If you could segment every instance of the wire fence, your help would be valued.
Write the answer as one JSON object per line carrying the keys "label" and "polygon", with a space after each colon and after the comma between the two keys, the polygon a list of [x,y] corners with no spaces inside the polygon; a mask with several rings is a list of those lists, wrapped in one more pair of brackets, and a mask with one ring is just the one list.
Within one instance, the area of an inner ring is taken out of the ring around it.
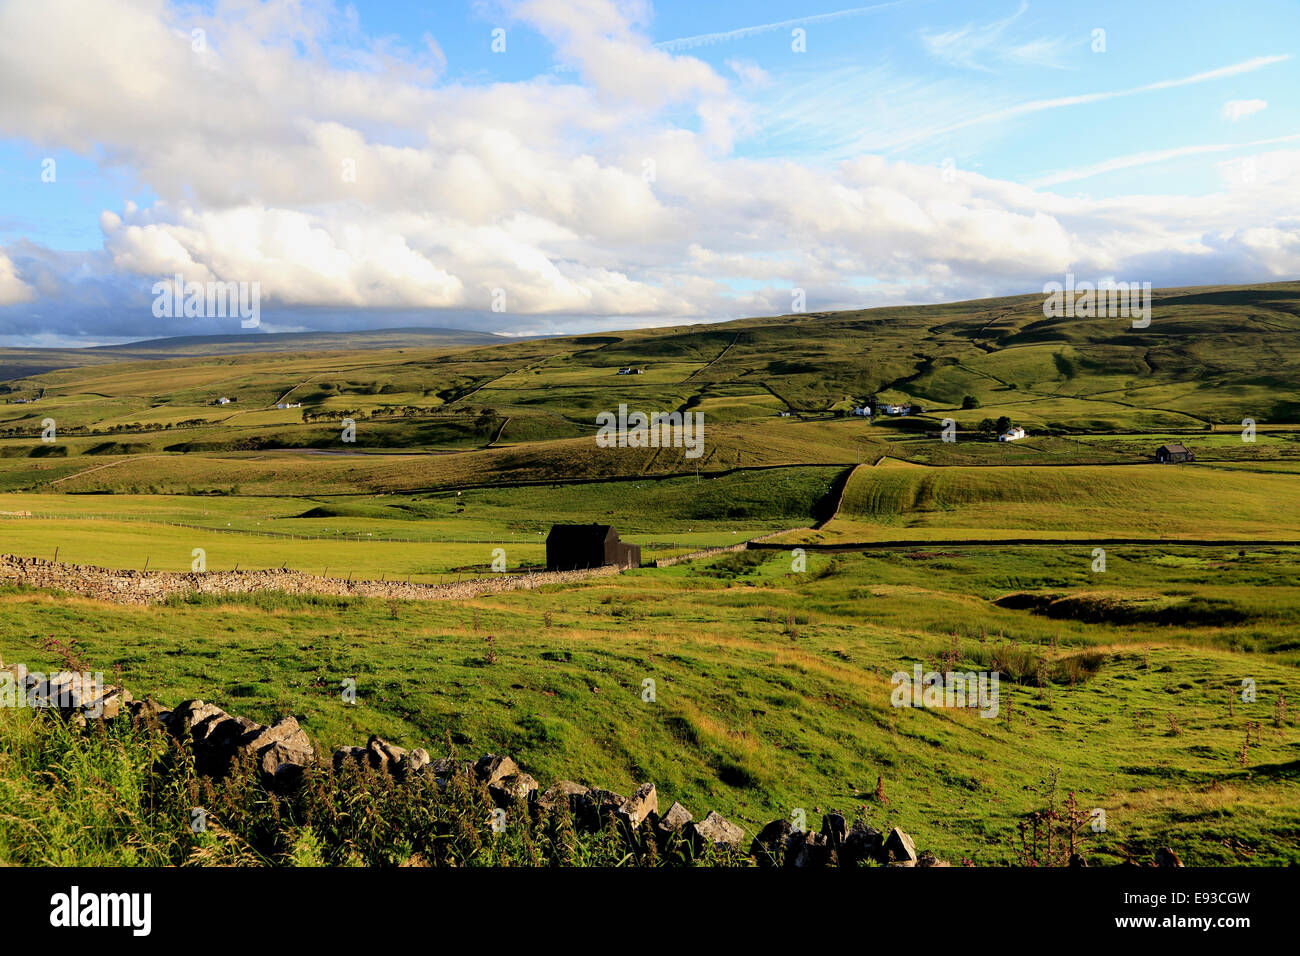
{"label": "wire fence", "polygon": [[162,519],[144,515],[102,514],[64,514],[29,512],[0,512],[0,520],[17,521],[28,520],[94,521],[128,522],[209,532],[264,537],[288,540],[347,541],[430,544],[480,544],[497,545],[544,544],[545,536],[540,532],[520,532],[508,537],[462,537],[454,535],[439,535],[435,537],[385,535],[359,531],[342,531],[318,534],[272,531],[239,527],[222,527],[205,524]]}
{"label": "wire fence", "polygon": [[[445,535],[433,537],[384,535],[371,532],[345,531],[329,534],[314,534],[216,526],[170,520],[137,513],[132,515],[91,513],[65,514],[21,511],[17,512],[0,512],[0,521],[42,520],[127,522],[213,533],[263,537],[281,540],[422,544],[464,544],[498,546],[545,545],[545,532],[519,532],[509,537],[484,537]],[[651,541],[641,544],[646,551],[669,556],[700,550],[699,544],[686,544],[676,541]],[[782,532],[768,531],[755,541]]]}

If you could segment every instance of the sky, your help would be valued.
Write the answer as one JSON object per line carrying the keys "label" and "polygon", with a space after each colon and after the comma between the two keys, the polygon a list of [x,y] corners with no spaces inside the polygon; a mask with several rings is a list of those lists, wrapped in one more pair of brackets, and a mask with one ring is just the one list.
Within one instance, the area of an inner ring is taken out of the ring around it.
{"label": "sky", "polygon": [[[1169,286],[1276,281],[1300,277],[1300,9],[1295,0],[1096,2],[898,0],[854,7],[837,0],[660,0],[365,0],[220,0],[186,5],[157,0],[0,0],[0,346],[94,345],[178,335],[441,326],[532,336],[1032,293],[1067,275]],[[245,283],[260,301],[260,325],[243,329],[239,316],[158,314],[156,288],[178,274],[189,283]]]}

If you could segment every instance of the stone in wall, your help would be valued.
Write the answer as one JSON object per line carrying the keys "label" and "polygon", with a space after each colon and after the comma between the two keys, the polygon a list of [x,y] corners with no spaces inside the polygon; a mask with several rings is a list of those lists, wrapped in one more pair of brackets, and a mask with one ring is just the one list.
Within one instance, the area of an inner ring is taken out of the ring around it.
{"label": "stone in wall", "polygon": [[[537,781],[508,756],[488,754],[475,761],[453,758],[432,759],[423,747],[408,750],[371,735],[365,747],[344,747],[334,752],[331,763],[336,773],[351,764],[402,779],[429,773],[441,782],[457,774],[486,787],[499,806],[508,807],[524,800],[533,813],[544,813],[567,804],[580,826],[602,830],[613,818],[630,838],[641,823],[648,823],[661,846],[679,834],[699,852],[710,846],[728,853],[742,849],[745,831],[712,810],[699,822],[678,802],[660,818],[657,788],[653,783],[642,783],[630,798],[612,791],[562,780],[542,792]],[[238,759],[250,760],[270,787],[289,789],[299,784],[305,770],[316,763],[315,748],[295,717],[286,716],[267,727],[202,700],[189,700],[170,710],[149,697],[138,702],[124,688],[111,687],[75,698],[83,708],[109,697],[117,704],[104,707],[102,719],[157,719],[177,741],[191,745],[198,771],[217,778],[228,773]],[[773,821],[762,828],[749,847],[750,855],[766,866],[782,861],[786,867],[813,868],[834,864],[853,866],[873,862],[899,867],[948,867],[930,851],[918,853],[911,837],[895,826],[887,838],[860,819],[847,828],[845,816],[831,810],[823,816],[820,833],[795,831],[787,819]],[[84,711],[56,706],[57,694],[84,687],[72,676],[62,674],[40,680],[20,665],[6,667],[0,659],[0,670],[16,675],[20,687],[49,710],[86,724]],[[1174,849],[1163,847],[1156,853],[1157,866],[1183,866]],[[1070,865],[1086,865],[1081,856]]]}
{"label": "stone in wall", "polygon": [[82,596],[119,603],[148,604],[198,594],[242,594],[258,592],[413,600],[466,599],[494,593],[568,583],[622,573],[620,567],[608,566],[572,571],[501,575],[445,584],[433,584],[329,578],[288,570],[177,572],[118,570],[10,555],[0,555],[0,582],[48,590],[64,591]]}

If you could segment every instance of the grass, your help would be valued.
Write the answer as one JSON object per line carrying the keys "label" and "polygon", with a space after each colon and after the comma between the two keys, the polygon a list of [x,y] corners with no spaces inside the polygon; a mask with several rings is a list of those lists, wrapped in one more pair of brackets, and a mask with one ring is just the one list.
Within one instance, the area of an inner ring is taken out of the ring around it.
{"label": "grass", "polygon": [[[922,307],[753,319],[717,325],[518,342],[488,348],[453,345],[326,352],[211,354],[44,371],[8,382],[13,397],[40,398],[35,405],[3,405],[0,427],[31,442],[48,415],[66,432],[153,423],[164,427],[199,418],[197,441],[223,442],[232,428],[278,429],[301,419],[293,414],[258,415],[286,396],[312,410],[376,412],[398,408],[474,417],[481,409],[590,426],[596,413],[626,403],[657,409],[701,407],[722,421],[770,419],[779,410],[822,411],[876,394],[918,402],[965,422],[1006,413],[1035,428],[1052,427],[1075,431],[1198,429],[1212,424],[1297,422],[1300,377],[1290,340],[1297,328],[1300,284],[1277,283],[1265,286],[1156,292],[1152,326],[1141,331],[1107,318],[1044,320],[1040,295]],[[392,435],[390,447],[421,447],[428,439],[410,433]],[[617,376],[622,365],[642,367],[643,375]],[[38,361],[7,353],[13,368]],[[979,409],[960,411],[967,394],[978,400]],[[219,408],[212,404],[221,394],[237,400]],[[60,353],[70,362],[84,361],[75,353]]]}
{"label": "grass", "polygon": [[554,522],[614,524],[626,540],[643,545],[643,561],[708,547],[733,544],[758,534],[813,523],[815,505],[827,496],[842,468],[811,467],[745,471],[715,477],[490,488],[416,495],[239,498],[221,496],[0,494],[0,546],[0,552],[52,558],[57,547],[60,560],[111,567],[190,570],[193,548],[203,548],[209,570],[288,567],[311,572],[435,580],[445,573],[487,573],[496,547],[504,547],[509,568],[544,566],[544,536]]}
{"label": "grass", "polygon": [[1300,540],[1300,495],[1295,494],[1294,479],[1287,475],[1193,466],[1134,465],[1130,466],[888,468],[859,467],[849,479],[837,518],[819,531],[792,535],[783,540],[827,543],[902,540],[972,540],[1004,538],[1078,539],[1081,543],[1101,538]]}
{"label": "grass", "polygon": [[[92,661],[172,703],[198,695],[265,722],[293,712],[324,749],[381,734],[405,745],[510,753],[542,781],[568,777],[627,791],[647,778],[698,814],[713,807],[753,832],[772,818],[829,807],[898,824],[945,859],[1013,863],[1015,824],[1043,805],[1046,780],[1107,811],[1110,830],[1091,840],[1090,857],[1112,863],[1171,844],[1189,864],[1300,863],[1295,720],[1280,708],[1300,663],[1300,557],[1272,541],[1300,537],[1300,362],[1292,345],[1300,323],[1300,282],[1157,291],[1149,329],[1101,318],[1045,320],[1040,295],[502,343],[375,333],[364,348],[339,352],[324,338],[281,353],[220,352],[202,343],[97,353],[0,350],[9,404],[0,405],[0,512],[0,549],[122,568],[187,569],[198,546],[212,568],[280,567],[425,580],[481,572],[502,545],[512,568],[541,562],[543,532],[559,521],[612,523],[650,559],[791,528],[785,544],[926,541],[906,548],[834,555],[758,550],[566,587],[423,605],[263,594],[129,607],[11,588],[0,591],[0,654],[41,665],[45,638],[78,639]],[[425,852],[396,830],[372,841],[324,825],[332,796],[273,833],[257,809],[227,829],[239,839],[196,845],[171,817],[141,818],[150,740],[63,739],[0,713],[0,806],[0,847],[12,862],[347,862],[350,840],[361,862],[397,863]],[[999,716],[890,706],[891,674],[918,664],[1004,672]],[[635,411],[699,411],[705,416],[704,455],[687,460],[680,449],[603,449],[594,444],[595,415],[626,403]],[[924,413],[872,424],[842,413],[874,396],[922,405]],[[448,862],[536,862],[522,843],[502,855],[466,836]],[[1005,416],[1030,434],[1009,446],[979,438],[981,421]],[[1150,465],[1155,446],[1185,442],[1198,463],[1175,468]],[[1095,539],[1150,538],[1152,544],[1107,547],[1105,572],[1093,571]],[[1188,547],[1156,541],[1209,538],[1255,541],[1251,546]],[[1003,537],[1077,541],[1024,548],[980,544]],[[341,680],[356,679],[363,702],[350,707],[338,695]],[[814,530],[837,502],[838,481],[853,466],[836,519]],[[574,859],[619,862],[597,843]],[[947,418],[960,425],[956,444],[936,437]],[[357,442],[342,442],[342,418],[355,418]],[[58,422],[54,444],[39,439],[46,417]],[[1256,681],[1258,700],[1239,699],[1244,679]],[[644,680],[656,681],[656,703],[641,700]],[[1255,441],[1242,441],[1243,418],[1256,421]],[[874,803],[877,777],[890,803]]]}
{"label": "grass", "polygon": [[[1191,864],[1300,861],[1300,803],[1291,798],[1297,773],[1294,718],[1273,726],[1277,697],[1292,688],[1297,660],[1294,578],[1300,562],[1296,551],[1260,551],[1235,558],[1188,548],[1117,556],[1108,569],[1108,587],[1118,594],[1176,596],[1215,563],[1215,595],[1244,609],[1247,621],[1228,624],[1061,620],[996,603],[1014,591],[1086,592],[1096,586],[1086,560],[1065,551],[1007,550],[958,555],[811,556],[807,575],[790,574],[789,557],[770,553],[635,573],[574,588],[512,593],[463,603],[410,604],[260,596],[136,609],[13,590],[0,599],[6,658],[41,664],[43,637],[78,638],[89,659],[170,703],[197,695],[263,722],[293,712],[322,748],[362,742],[373,731],[406,746],[510,753],[541,781],[566,777],[627,791],[646,778],[693,810],[716,808],[750,832],[795,808],[831,807],[891,819],[945,859],[1007,864],[1014,858],[1009,838],[1048,766],[1060,766],[1062,784],[1108,812],[1111,832],[1095,840],[1089,856],[1111,862],[1167,842]],[[889,674],[955,654],[960,667],[1008,666],[999,717],[991,721],[966,712],[891,708]],[[1247,722],[1265,727],[1245,767],[1237,760]],[[1245,676],[1257,681],[1258,701],[1227,703]],[[342,679],[356,679],[361,703],[350,707],[338,694]],[[891,803],[881,809],[869,797],[880,775]],[[654,705],[640,696],[646,678],[657,682]],[[1230,846],[1206,835],[1232,829]]]}
{"label": "grass", "polygon": [[175,746],[159,725],[121,721],[80,734],[59,720],[7,709],[0,718],[0,864],[34,866],[512,866],[592,866],[721,865],[745,863],[744,857],[707,848],[695,849],[680,837],[659,845],[646,828],[627,841],[614,824],[597,833],[578,829],[567,805],[537,816],[521,804],[506,808],[498,829],[493,827],[495,804],[485,786],[458,778],[443,790],[429,776],[397,784],[386,774],[353,766],[338,773],[320,769],[308,772],[301,788],[289,793],[267,791],[251,766],[239,764],[220,782],[196,775],[192,752]]}

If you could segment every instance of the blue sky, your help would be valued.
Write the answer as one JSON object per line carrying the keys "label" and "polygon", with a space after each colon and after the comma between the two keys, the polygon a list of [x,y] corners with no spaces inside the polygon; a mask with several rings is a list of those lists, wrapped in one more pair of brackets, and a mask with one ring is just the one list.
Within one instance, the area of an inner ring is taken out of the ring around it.
{"label": "blue sky", "polygon": [[[521,333],[639,327],[788,311],[795,287],[819,310],[1033,291],[1067,271],[1172,284],[1293,279],[1300,270],[1300,55],[1300,7],[1293,2],[1209,3],[894,2],[875,5],[521,0],[466,3],[238,0],[181,6],[163,0],[0,3],[0,175],[0,344],[71,344],[238,330],[237,319],[158,320],[150,308],[153,283],[182,271],[187,280],[259,283],[265,329],[448,325]],[[502,289],[507,308],[492,310],[493,291]],[[353,182],[335,173],[351,161]]]}

